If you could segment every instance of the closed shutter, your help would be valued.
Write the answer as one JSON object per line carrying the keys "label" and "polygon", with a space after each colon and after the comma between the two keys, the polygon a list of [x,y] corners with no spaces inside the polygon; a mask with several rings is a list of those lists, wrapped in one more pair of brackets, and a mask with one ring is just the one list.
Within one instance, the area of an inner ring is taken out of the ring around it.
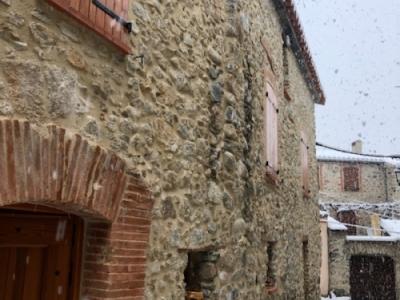
{"label": "closed shutter", "polygon": [[310,197],[310,191],[309,172],[309,168],[308,143],[308,139],[305,133],[301,133],[301,144],[300,142],[301,162],[302,182],[303,195],[306,197]]}
{"label": "closed shutter", "polygon": [[360,183],[359,168],[355,166],[351,166],[347,167],[343,167],[343,185],[344,191],[348,191],[355,192],[360,190]]}
{"label": "closed shutter", "polygon": [[[116,46],[126,54],[130,54],[130,48],[128,44],[128,33],[118,21],[114,20],[104,12],[93,4],[91,0],[46,0],[51,4],[67,13],[80,22],[93,30],[105,38]],[[125,19],[127,18],[129,0],[101,0],[103,4],[120,16]]]}
{"label": "closed shutter", "polygon": [[275,92],[273,88],[268,81],[266,84],[266,90],[264,112],[264,123],[265,143],[264,147],[266,163],[266,173],[276,184],[279,171],[278,150],[278,100],[276,96]]}

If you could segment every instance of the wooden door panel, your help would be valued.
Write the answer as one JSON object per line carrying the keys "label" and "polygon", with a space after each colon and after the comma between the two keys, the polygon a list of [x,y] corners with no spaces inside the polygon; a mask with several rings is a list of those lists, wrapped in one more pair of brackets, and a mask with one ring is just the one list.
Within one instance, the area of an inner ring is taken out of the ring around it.
{"label": "wooden door panel", "polygon": [[2,271],[0,271],[0,299],[4,299],[5,297],[6,285],[7,283],[8,267],[10,253],[10,249],[6,248],[0,248],[0,266],[2,266]]}
{"label": "wooden door panel", "polygon": [[26,261],[28,249],[26,248],[17,248],[16,253],[16,261],[15,274],[15,278],[14,299],[17,300],[22,300],[25,281],[26,265]]}
{"label": "wooden door panel", "polygon": [[14,293],[16,286],[16,267],[17,253],[16,248],[10,248],[9,251],[7,273],[5,287],[6,285],[6,289],[4,292],[4,299],[7,300],[13,300],[14,298]]}
{"label": "wooden door panel", "polygon": [[25,300],[41,300],[41,292],[44,284],[45,284],[42,280],[43,270],[46,251],[46,248],[39,248],[27,248],[26,253],[25,264],[26,262],[25,271],[25,278],[22,299]]}
{"label": "wooden door panel", "polygon": [[67,300],[68,294],[68,280],[70,268],[70,249],[69,245],[55,245],[57,246],[52,246],[47,249],[47,257],[43,275],[43,280],[45,283],[42,293],[42,300]]}
{"label": "wooden door panel", "polygon": [[0,265],[4,268],[2,272],[0,272],[0,299],[10,300],[13,298],[14,282],[15,267],[16,253],[16,248],[0,248]]}

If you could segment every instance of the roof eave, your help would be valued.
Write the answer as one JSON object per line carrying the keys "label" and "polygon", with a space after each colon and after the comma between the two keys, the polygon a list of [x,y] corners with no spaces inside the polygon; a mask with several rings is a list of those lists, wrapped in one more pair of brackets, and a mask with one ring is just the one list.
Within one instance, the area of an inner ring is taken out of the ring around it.
{"label": "roof eave", "polygon": [[323,90],[309,49],[305,37],[299,18],[292,0],[272,0],[280,18],[284,34],[289,36],[291,40],[291,45],[300,67],[305,77],[309,89],[313,96],[315,103],[323,105],[325,104],[326,100],[325,94]]}

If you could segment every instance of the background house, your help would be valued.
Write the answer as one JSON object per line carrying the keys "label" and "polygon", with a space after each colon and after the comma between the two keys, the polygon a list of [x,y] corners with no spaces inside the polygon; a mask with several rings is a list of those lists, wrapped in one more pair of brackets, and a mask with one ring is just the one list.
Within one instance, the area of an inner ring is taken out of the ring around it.
{"label": "background house", "polygon": [[[113,1],[65,0],[0,0],[0,152],[0,264],[8,269],[0,274],[0,298],[24,295],[22,299],[136,299],[173,300],[194,297],[209,299],[316,299],[319,295],[319,260],[320,252],[318,231],[317,166],[315,151],[314,104],[324,104],[325,99],[292,1],[192,1]],[[102,4],[121,18],[113,21],[101,8]]]}
{"label": "background house", "polygon": [[[329,257],[328,265],[322,268],[324,279],[323,293],[333,289],[337,295],[350,295],[356,299],[363,299],[367,297],[374,299],[399,299],[395,288],[399,286],[398,251],[399,244],[397,234],[398,229],[400,191],[395,172],[400,164],[395,160],[384,158],[373,158],[360,155],[343,153],[327,149],[317,149],[318,160],[320,195],[320,202],[322,222],[327,224],[321,233],[327,236],[324,253]],[[361,140],[353,143],[353,152],[362,154],[362,147]]]}

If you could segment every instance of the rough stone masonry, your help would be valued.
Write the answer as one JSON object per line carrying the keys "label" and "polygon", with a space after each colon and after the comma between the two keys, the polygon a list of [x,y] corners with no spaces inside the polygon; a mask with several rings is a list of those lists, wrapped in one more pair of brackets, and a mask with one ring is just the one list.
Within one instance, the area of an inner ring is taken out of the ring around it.
{"label": "rough stone masonry", "polygon": [[[315,91],[307,63],[303,55],[305,46],[296,28],[282,20],[295,20],[285,9],[289,1],[257,0],[253,1],[235,0],[130,0],[126,18],[133,21],[133,31],[127,43],[132,54],[126,55],[104,38],[44,0],[8,0],[0,2],[0,119],[26,121],[42,139],[46,139],[49,124],[65,129],[66,135],[77,136],[116,155],[124,161],[127,171],[140,179],[149,191],[154,202],[152,213],[147,217],[124,217],[133,207],[121,206],[117,218],[129,224],[149,225],[149,234],[105,235],[100,251],[89,258],[104,266],[96,278],[89,262],[83,262],[81,299],[134,299],[167,300],[185,299],[185,273],[191,253],[202,252],[199,280],[205,299],[318,299],[320,256],[316,173],[314,104],[321,101]],[[266,180],[264,158],[264,122],[265,70],[274,74],[279,105],[278,133],[279,151],[279,178],[275,185]],[[310,197],[303,197],[301,173],[300,141],[301,131],[309,137],[308,157],[310,184]],[[89,205],[82,201],[73,211],[84,218],[88,229],[106,230],[107,226],[95,226],[96,219],[88,217]],[[265,289],[268,273],[273,269],[276,289],[272,294]],[[68,210],[68,203],[61,206],[51,202],[53,206]],[[272,255],[267,254],[269,245],[274,245]],[[2,198],[0,192],[0,204],[11,204]],[[118,243],[109,243],[107,239],[118,239]],[[134,57],[142,54],[144,63]],[[40,203],[40,198],[26,201]],[[139,247],[147,252],[135,251]]]}

